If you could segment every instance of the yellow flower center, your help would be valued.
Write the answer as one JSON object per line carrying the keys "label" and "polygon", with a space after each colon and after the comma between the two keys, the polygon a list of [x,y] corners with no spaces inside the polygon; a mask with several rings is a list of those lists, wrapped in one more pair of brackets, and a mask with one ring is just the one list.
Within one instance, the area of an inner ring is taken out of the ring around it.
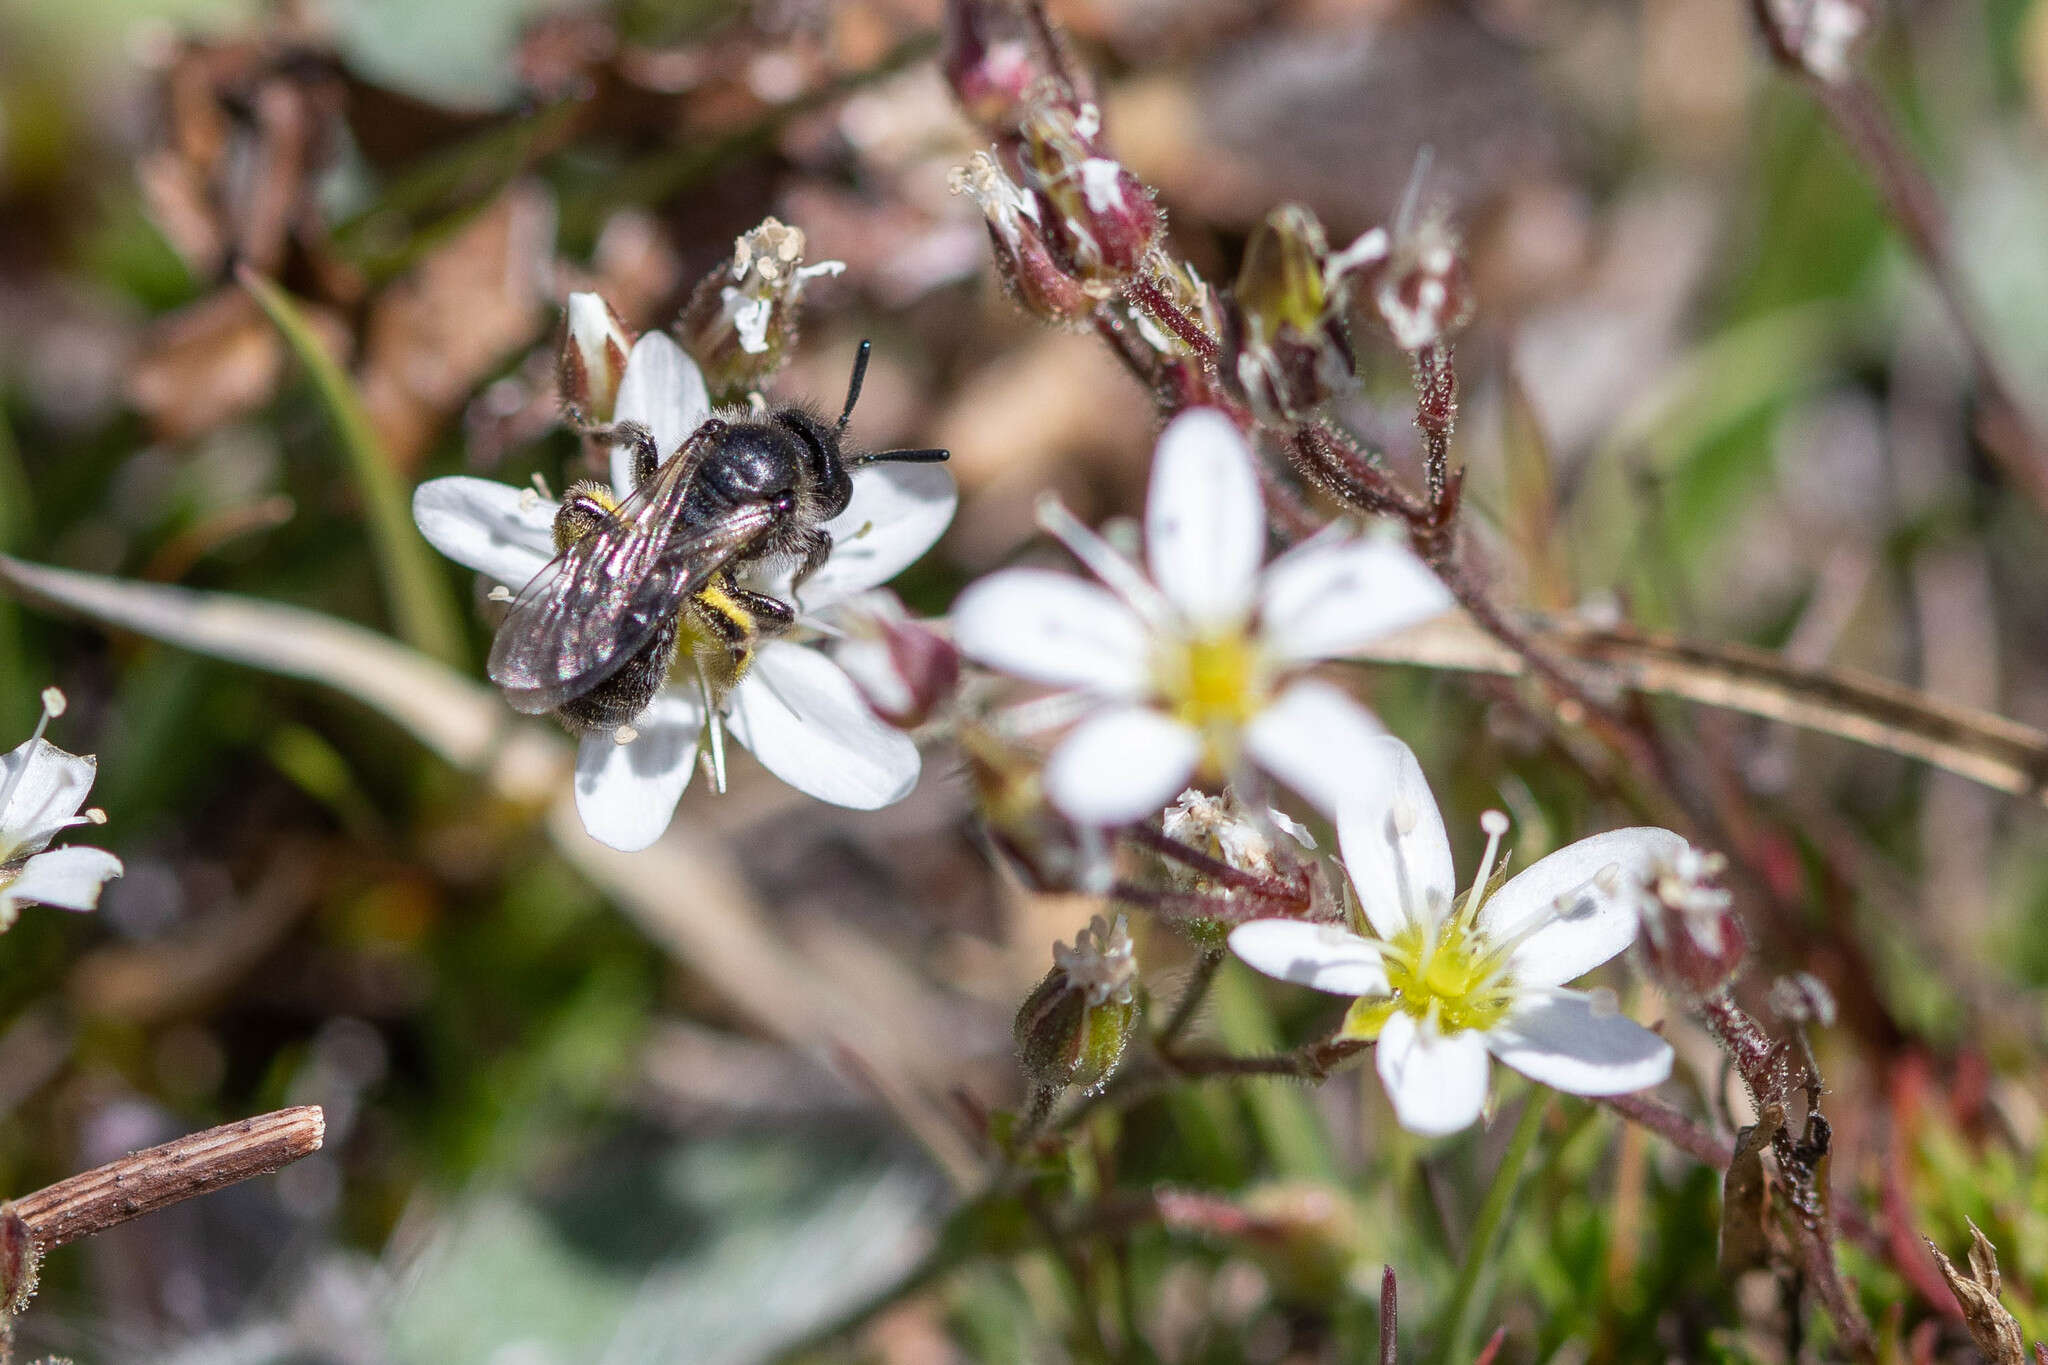
{"label": "yellow flower center", "polygon": [[1234,763],[1239,732],[1268,703],[1270,688],[1269,673],[1255,639],[1241,630],[1172,642],[1163,651],[1157,667],[1157,687],[1170,713],[1205,737],[1205,766],[1220,771]]}
{"label": "yellow flower center", "polygon": [[1379,946],[1391,994],[1359,998],[1347,1014],[1341,1036],[1376,1039],[1387,1020],[1398,1010],[1434,1024],[1445,1035],[1467,1029],[1491,1029],[1505,1017],[1518,991],[1506,967],[1520,936],[1495,944],[1476,928],[1478,913],[1487,895],[1506,820],[1499,812],[1488,812],[1482,822],[1489,839],[1479,876],[1460,906],[1433,931],[1414,921]]}

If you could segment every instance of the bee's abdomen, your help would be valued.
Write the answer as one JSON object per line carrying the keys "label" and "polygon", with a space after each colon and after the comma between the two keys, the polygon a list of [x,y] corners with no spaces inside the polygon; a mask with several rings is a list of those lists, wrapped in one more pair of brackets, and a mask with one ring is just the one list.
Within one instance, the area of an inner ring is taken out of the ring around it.
{"label": "bee's abdomen", "polygon": [[612,732],[633,722],[648,707],[667,678],[678,637],[679,618],[672,614],[657,630],[654,636],[610,677],[593,690],[559,708],[556,714],[573,731]]}

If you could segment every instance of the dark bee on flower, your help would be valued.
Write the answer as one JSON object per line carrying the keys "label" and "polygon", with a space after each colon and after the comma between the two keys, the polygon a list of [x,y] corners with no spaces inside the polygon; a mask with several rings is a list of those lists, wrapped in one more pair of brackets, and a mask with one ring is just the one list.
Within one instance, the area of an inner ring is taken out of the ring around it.
{"label": "dark bee on flower", "polygon": [[600,431],[632,451],[636,490],[621,503],[601,484],[577,485],[564,500],[552,526],[559,554],[519,592],[494,641],[487,672],[515,709],[532,714],[554,712],[572,731],[627,731],[668,677],[681,649],[688,647],[709,692],[721,696],[743,677],[759,643],[792,625],[796,609],[778,596],[743,585],[746,569],[776,561],[795,561],[791,593],[832,554],[833,541],[823,525],[846,509],[852,497],[851,470],[875,462],[937,462],[948,458],[946,450],[896,450],[849,456],[841,442],[865,376],[870,346],[861,343],[844,407],[836,424],[797,404],[757,417],[738,414],[709,417],[665,459],[645,426],[623,422]]}

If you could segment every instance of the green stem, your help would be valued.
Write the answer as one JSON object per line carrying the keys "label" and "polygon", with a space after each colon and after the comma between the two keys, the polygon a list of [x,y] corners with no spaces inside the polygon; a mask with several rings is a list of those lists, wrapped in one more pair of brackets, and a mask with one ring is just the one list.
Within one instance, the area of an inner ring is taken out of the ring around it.
{"label": "green stem", "polygon": [[237,277],[272,321],[309,374],[328,411],[364,507],[387,599],[399,634],[414,647],[440,661],[461,669],[466,663],[460,626],[442,576],[414,527],[405,491],[347,374],[321,344],[290,297],[273,282],[244,267]]}
{"label": "green stem", "polygon": [[1526,1101],[1499,1167],[1479,1211],[1447,1315],[1451,1325],[1449,1349],[1443,1358],[1450,1363],[1471,1361],[1477,1348],[1480,1319],[1489,1304],[1480,1290],[1490,1264],[1497,1251],[1507,1213],[1551,1104],[1550,1091],[1538,1088]]}

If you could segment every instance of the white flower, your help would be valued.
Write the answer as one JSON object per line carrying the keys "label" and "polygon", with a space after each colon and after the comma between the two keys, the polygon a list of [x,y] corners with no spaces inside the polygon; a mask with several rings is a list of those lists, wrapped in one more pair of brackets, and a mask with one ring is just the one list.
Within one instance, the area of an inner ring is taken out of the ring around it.
{"label": "white flower", "polygon": [[22,904],[37,903],[80,912],[95,909],[104,884],[124,871],[119,859],[105,851],[80,845],[48,850],[52,838],[66,827],[104,823],[104,815],[96,809],[77,815],[97,773],[95,759],[68,754],[42,738],[50,721],[64,712],[64,694],[52,687],[42,693],[43,713],[32,738],[0,758],[0,933],[12,926]]}
{"label": "white flower", "polygon": [[1233,931],[1229,945],[1248,965],[1277,978],[1357,998],[1339,1036],[1377,1040],[1377,1068],[1403,1127],[1430,1135],[1459,1131],[1480,1116],[1487,1092],[1489,1054],[1540,1083],[1583,1096],[1621,1094],[1657,1085],[1671,1072],[1672,1050],[1659,1036],[1614,1012],[1610,995],[1563,988],[1628,947],[1638,930],[1634,888],[1649,869],[1687,847],[1680,835],[1658,828],[1627,828],[1598,835],[1558,850],[1487,894],[1507,819],[1497,811],[1481,819],[1489,842],[1471,892],[1459,900],[1446,828],[1414,756],[1399,740],[1384,736],[1385,759],[1337,812],[1341,856],[1372,936],[1298,920],[1260,920]]}
{"label": "white flower", "polygon": [[[724,696],[713,696],[688,669],[691,653],[679,649],[677,673],[633,725],[629,743],[608,734],[586,735],[580,742],[574,792],[586,829],[599,841],[628,852],[649,846],[665,830],[695,766],[709,717],[713,775],[722,787],[723,737],[727,730],[784,782],[820,800],[855,809],[876,809],[903,798],[915,784],[921,765],[914,742],[876,717],[846,674],[805,638],[833,632],[830,614],[836,604],[890,579],[934,544],[951,520],[956,498],[950,475],[939,465],[883,464],[856,469],[849,508],[825,527],[835,540],[832,555],[795,595],[800,617],[794,632],[762,643],[742,681]],[[429,480],[414,495],[414,516],[424,536],[443,553],[517,592],[553,557],[552,523],[558,504],[534,491],[474,477]],[[700,370],[667,335],[652,332],[634,345],[618,392],[615,419],[645,424],[662,452],[674,452],[710,412]],[[633,488],[630,455],[620,448],[612,456],[612,485],[623,499]],[[749,580],[749,585],[787,597],[787,567]]]}
{"label": "white flower", "polygon": [[1320,660],[1342,657],[1383,635],[1436,615],[1452,601],[1446,589],[1410,550],[1388,541],[1324,535],[1265,565],[1266,522],[1252,454],[1234,424],[1214,409],[1184,412],[1166,428],[1155,454],[1144,522],[1148,575],[1055,505],[1046,508],[1046,524],[1109,588],[1051,571],[1019,569],[993,575],[963,592],[952,615],[956,642],[969,657],[1018,676],[1072,690],[1091,711],[1051,754],[1044,780],[1052,804],[1084,825],[1118,825],[1156,813],[1199,772],[1228,779],[1248,757],[1328,813],[1360,765],[1379,752],[1368,742],[1382,731],[1373,717],[1339,688],[1298,675]]}

